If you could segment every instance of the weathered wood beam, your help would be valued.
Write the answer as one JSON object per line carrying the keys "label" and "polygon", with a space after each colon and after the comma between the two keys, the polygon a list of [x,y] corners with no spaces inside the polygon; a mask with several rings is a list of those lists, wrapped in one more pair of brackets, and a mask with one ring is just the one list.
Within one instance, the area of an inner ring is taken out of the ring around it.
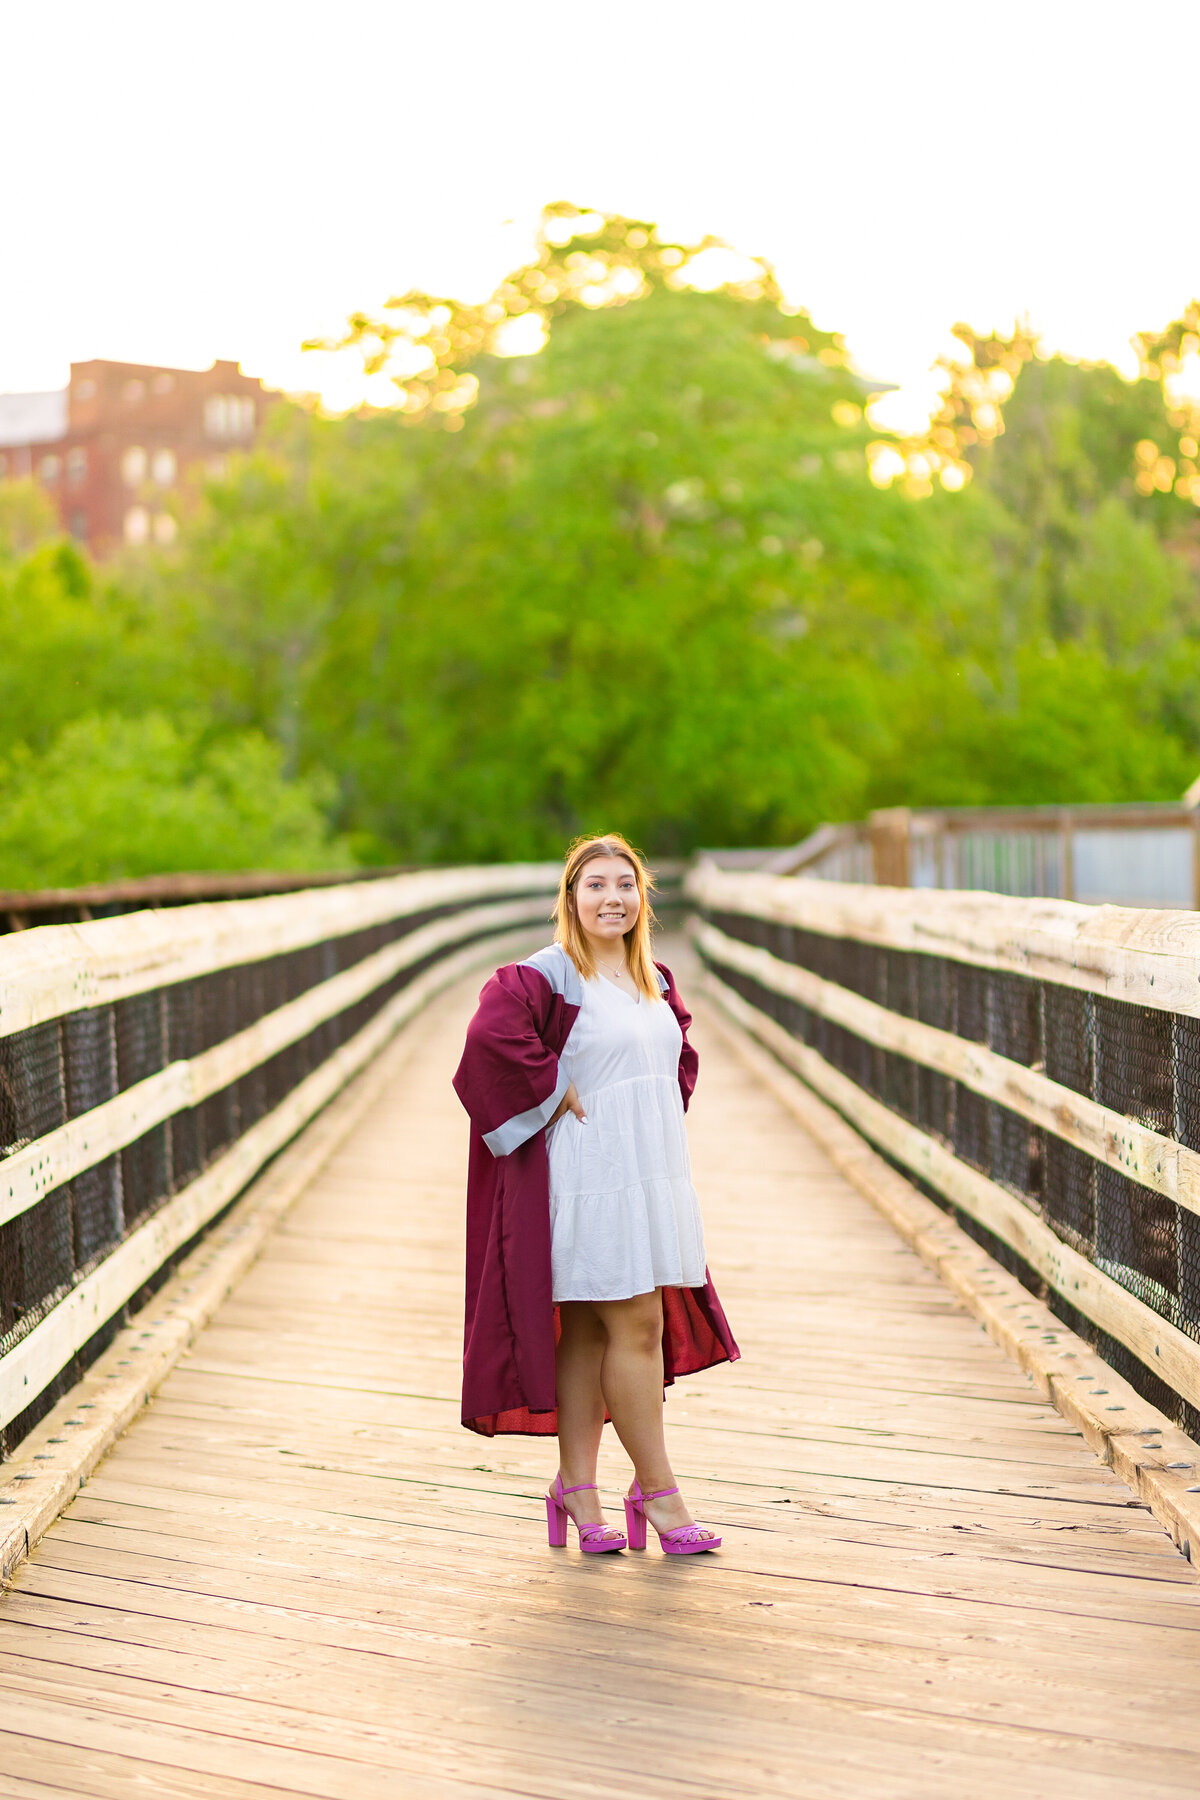
{"label": "weathered wood beam", "polygon": [[541,892],[549,896],[558,884],[560,865],[527,863],[408,874],[256,899],[207,903],[165,911],[147,911],[73,925],[44,927],[0,940],[0,1037],[48,1020],[231,967],[302,948],[433,907]]}
{"label": "weathered wood beam", "polygon": [[739,1024],[850,1120],[866,1138],[907,1167],[1010,1248],[1077,1310],[1131,1351],[1149,1369],[1194,1406],[1200,1406],[1200,1346],[1067,1245],[1028,1206],[987,1177],[968,1166],[932,1136],[897,1116],[821,1057],[743,999],[709,969],[705,987]]}
{"label": "weathered wood beam", "polygon": [[1200,914],[1186,912],[1088,905],[1048,899],[1026,899],[974,892],[884,888],[819,880],[723,871],[704,863],[692,871],[685,886],[690,900],[706,909],[732,912],[869,944],[915,952],[1046,981],[1155,1009],[1200,1016]]}
{"label": "weathered wood beam", "polygon": [[445,957],[396,996],[374,1018],[236,1142],[202,1174],[139,1226],[0,1360],[0,1426],[24,1411],[85,1343],[157,1272],[171,1255],[198,1233],[313,1116],[438,992],[485,959],[522,948],[529,938],[527,926],[522,932],[468,946]]}
{"label": "weathered wood beam", "polygon": [[1200,1154],[1157,1132],[981,1045],[903,1016],[699,921],[692,934],[703,956],[744,973],[771,990],[792,999],[884,1049],[901,1054],[962,1083],[985,1098],[997,1102],[1114,1169],[1200,1215]]}
{"label": "weathered wood beam", "polygon": [[542,897],[467,909],[422,927],[317,986],[191,1060],[179,1060],[0,1161],[0,1226],[33,1206],[48,1193],[134,1141],[157,1124],[205,1100],[376,989],[396,973],[431,954],[485,932],[544,918],[547,902]]}

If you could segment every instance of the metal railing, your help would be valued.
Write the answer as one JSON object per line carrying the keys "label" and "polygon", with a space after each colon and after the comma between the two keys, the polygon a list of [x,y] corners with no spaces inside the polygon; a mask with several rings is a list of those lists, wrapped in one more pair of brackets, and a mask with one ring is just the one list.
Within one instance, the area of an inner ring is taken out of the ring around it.
{"label": "metal railing", "polygon": [[480,962],[518,951],[548,915],[560,866],[528,864],[406,874],[260,898],[233,900],[20,931],[0,940],[0,1452],[8,1453],[111,1341],[128,1315],[265,1165],[439,988]]}
{"label": "metal railing", "polygon": [[1200,920],[1191,914],[955,893],[917,893],[721,869],[708,862],[688,879],[694,935],[710,991],[738,1020],[1027,1285],[1148,1400],[1194,1437],[1200,1434]]}

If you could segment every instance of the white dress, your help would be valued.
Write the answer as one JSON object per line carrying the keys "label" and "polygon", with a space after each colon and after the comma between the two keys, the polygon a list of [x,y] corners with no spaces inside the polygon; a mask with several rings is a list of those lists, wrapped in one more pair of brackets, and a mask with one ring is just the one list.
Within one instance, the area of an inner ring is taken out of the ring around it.
{"label": "white dress", "polygon": [[582,1125],[569,1111],[547,1131],[554,1301],[612,1300],[647,1293],[659,1286],[703,1286],[706,1278],[703,1227],[691,1176],[678,1068],[683,1033],[668,1003],[629,994],[601,975],[583,983],[582,1005],[562,1052],[560,1066],[577,1087],[588,1122]]}

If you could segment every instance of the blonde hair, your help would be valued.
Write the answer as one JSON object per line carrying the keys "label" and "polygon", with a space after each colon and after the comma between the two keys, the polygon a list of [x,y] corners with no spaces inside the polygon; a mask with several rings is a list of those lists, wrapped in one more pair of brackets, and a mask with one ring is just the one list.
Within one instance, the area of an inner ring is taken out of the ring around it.
{"label": "blonde hair", "polygon": [[651,953],[651,935],[655,919],[650,899],[655,883],[640,854],[620,834],[612,833],[601,836],[581,836],[569,846],[553,914],[556,942],[564,948],[584,979],[594,979],[598,973],[595,956],[579,921],[574,888],[587,865],[598,858],[617,857],[629,863],[636,882],[640,903],[637,919],[623,939],[626,964],[639,991],[649,999],[661,1000],[662,991]]}

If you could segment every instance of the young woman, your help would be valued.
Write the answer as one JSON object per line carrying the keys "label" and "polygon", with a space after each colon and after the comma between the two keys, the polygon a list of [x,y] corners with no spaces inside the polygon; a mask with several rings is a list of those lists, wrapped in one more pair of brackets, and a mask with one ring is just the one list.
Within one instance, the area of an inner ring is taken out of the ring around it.
{"label": "young woman", "polygon": [[[662,1429],[664,1384],[740,1354],[706,1270],[701,1219],[691,1180],[683,1116],[695,1082],[698,1058],[686,1039],[690,1020],[667,969],[651,960],[650,880],[638,854],[619,835],[577,840],[568,853],[554,914],[557,941],[522,963],[501,967],[483,989],[454,1085],[472,1121],[468,1197],[463,1424],[481,1433],[558,1434],[561,1465],[546,1502],[551,1545],[563,1545],[570,1517],[587,1553],[645,1547],[647,1519],[670,1555],[714,1549],[721,1540],[693,1522],[672,1475]],[[625,1505],[627,1537],[606,1523],[596,1487],[598,1449],[605,1419],[610,1416],[635,1472]]]}

